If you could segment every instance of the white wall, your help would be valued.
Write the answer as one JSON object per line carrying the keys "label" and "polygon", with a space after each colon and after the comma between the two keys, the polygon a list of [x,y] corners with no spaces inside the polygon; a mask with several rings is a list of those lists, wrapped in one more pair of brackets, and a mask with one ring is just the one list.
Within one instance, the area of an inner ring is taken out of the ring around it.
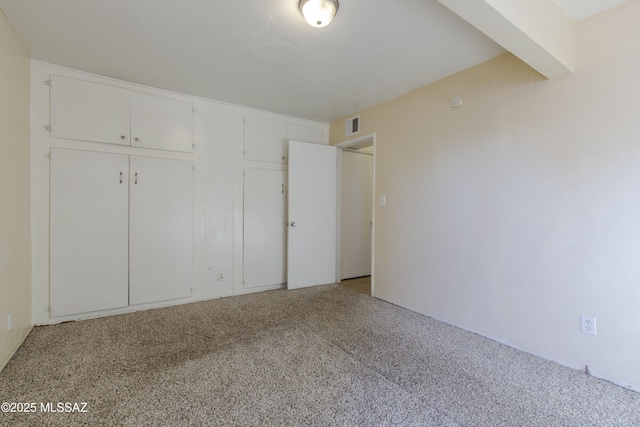
{"label": "white wall", "polygon": [[[203,237],[204,279],[202,283],[208,295],[233,295],[233,246],[234,230],[233,226],[234,190],[234,110],[233,106],[211,102],[207,102],[202,105],[203,124],[204,128],[203,154],[202,163],[197,167],[203,171],[204,181],[202,188],[205,198],[203,229],[196,233]],[[218,275],[220,271],[224,273],[226,279],[223,283],[218,282]]]}
{"label": "white wall", "polygon": [[[115,314],[124,312],[221,297],[246,292],[241,285],[242,270],[236,270],[235,265],[242,265],[242,171],[245,164],[237,159],[242,154],[242,118],[245,113],[264,116],[290,124],[324,129],[328,141],[328,124],[299,119],[151,88],[39,62],[31,61],[31,147],[33,191],[31,203],[33,219],[32,318],[34,324],[46,324],[75,319]],[[194,215],[193,219],[194,269],[194,289],[192,297],[186,300],[169,301],[95,313],[50,319],[47,309],[49,301],[49,159],[47,155],[52,147],[164,157],[192,161],[196,168],[194,178]],[[45,127],[49,122],[49,87],[44,83],[51,74],[66,76],[190,102],[195,106],[195,149],[192,154],[51,138]],[[224,281],[218,281],[218,272],[224,272]],[[28,82],[28,67],[25,74]]]}
{"label": "white wall", "polygon": [[[387,194],[387,207],[376,207],[375,254],[375,296],[582,370],[586,364],[592,373],[640,391],[640,323],[637,316],[640,299],[640,40],[640,1],[634,1],[625,6],[577,23],[576,73],[547,81],[510,53],[361,113],[362,133],[376,133],[376,196]],[[580,333],[580,314],[596,316],[598,335],[594,337]],[[341,142],[343,119],[331,124],[332,143]],[[465,102],[458,110],[448,106],[451,96],[461,95]]]}
{"label": "white wall", "polygon": [[[29,57],[0,11],[0,95],[0,202],[0,368],[1,370],[31,329],[31,318],[30,314],[31,294],[30,286],[31,278],[30,201],[29,114]],[[13,323],[12,330],[8,329],[8,314],[12,313]]]}

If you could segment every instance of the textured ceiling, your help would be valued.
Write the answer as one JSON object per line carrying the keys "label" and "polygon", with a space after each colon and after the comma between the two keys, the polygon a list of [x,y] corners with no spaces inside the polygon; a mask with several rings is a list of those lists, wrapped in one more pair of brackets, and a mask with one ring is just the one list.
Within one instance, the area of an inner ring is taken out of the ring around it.
{"label": "textured ceiling", "polygon": [[[319,29],[308,26],[299,12],[297,0],[0,0],[0,8],[34,59],[115,78],[202,97],[320,121],[330,121],[390,99],[492,58],[504,52],[502,48],[435,0],[342,0],[337,16],[328,27]],[[588,0],[557,0],[566,9]],[[595,3],[610,4],[620,0],[594,0]]]}

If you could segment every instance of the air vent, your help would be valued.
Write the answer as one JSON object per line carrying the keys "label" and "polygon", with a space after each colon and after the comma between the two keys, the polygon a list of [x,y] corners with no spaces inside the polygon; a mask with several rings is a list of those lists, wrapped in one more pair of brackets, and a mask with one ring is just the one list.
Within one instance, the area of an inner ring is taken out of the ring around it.
{"label": "air vent", "polygon": [[360,116],[355,116],[345,121],[345,137],[348,137],[359,133],[360,127]]}

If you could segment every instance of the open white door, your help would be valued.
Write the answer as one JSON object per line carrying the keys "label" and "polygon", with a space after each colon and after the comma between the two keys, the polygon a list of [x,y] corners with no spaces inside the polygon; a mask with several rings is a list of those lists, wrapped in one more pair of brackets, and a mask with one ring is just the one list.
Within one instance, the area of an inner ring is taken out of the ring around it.
{"label": "open white door", "polygon": [[288,264],[287,285],[288,289],[335,283],[336,277],[337,185],[337,148],[332,146],[289,141],[289,193],[288,216],[289,225],[288,236]]}

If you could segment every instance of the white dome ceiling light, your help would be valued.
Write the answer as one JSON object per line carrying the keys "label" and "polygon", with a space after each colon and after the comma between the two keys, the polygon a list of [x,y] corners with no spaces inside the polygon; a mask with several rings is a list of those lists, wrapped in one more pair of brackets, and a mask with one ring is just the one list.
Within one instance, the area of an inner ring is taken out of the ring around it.
{"label": "white dome ceiling light", "polygon": [[319,28],[327,26],[330,23],[337,12],[339,5],[338,0],[301,0],[299,6],[300,9],[305,19],[309,25]]}

